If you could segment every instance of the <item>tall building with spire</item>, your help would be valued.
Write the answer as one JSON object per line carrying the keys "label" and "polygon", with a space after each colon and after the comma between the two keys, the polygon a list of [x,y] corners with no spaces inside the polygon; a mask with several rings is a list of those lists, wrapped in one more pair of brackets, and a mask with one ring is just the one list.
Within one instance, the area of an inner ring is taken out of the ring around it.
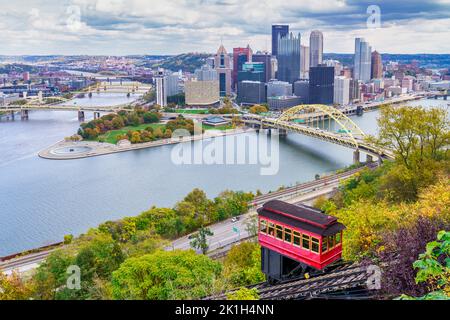
{"label": "tall building with spire", "polygon": [[374,79],[381,79],[383,76],[383,67],[381,54],[376,51],[372,52],[371,59],[371,78]]}
{"label": "tall building with spire", "polygon": [[277,57],[278,53],[278,42],[280,38],[284,38],[288,36],[289,32],[289,25],[272,25],[272,55]]}
{"label": "tall building with spire", "polygon": [[309,47],[310,53],[310,67],[315,67],[322,63],[323,59],[323,35],[321,31],[317,30],[313,30],[310,35],[310,49]]}
{"label": "tall building with spire", "polygon": [[355,38],[355,42],[354,65],[353,76],[355,80],[360,80],[364,82],[370,81],[371,77],[371,47],[368,42],[366,42],[364,38]]}
{"label": "tall building with spire", "polygon": [[296,37],[291,33],[288,37],[280,38],[278,42],[278,67],[277,78],[278,80],[288,82],[292,84],[300,78],[301,49],[301,36],[299,32],[298,37]]}
{"label": "tall building with spire", "polygon": [[215,63],[214,63],[216,71],[217,71],[219,80],[219,84],[220,96],[225,96],[231,94],[231,88],[232,72],[230,64],[230,57],[227,52],[222,43],[219,48],[215,57]]}

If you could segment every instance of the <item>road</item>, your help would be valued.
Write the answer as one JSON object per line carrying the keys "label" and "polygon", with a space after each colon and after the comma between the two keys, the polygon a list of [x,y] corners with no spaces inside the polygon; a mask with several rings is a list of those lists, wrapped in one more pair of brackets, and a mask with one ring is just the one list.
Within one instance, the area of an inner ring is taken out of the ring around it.
{"label": "road", "polygon": [[[254,209],[248,213],[239,217],[238,221],[233,222],[232,219],[228,219],[219,223],[209,226],[209,229],[215,234],[209,238],[209,251],[212,251],[240,242],[241,239],[245,239],[250,236],[246,229],[246,222],[252,215],[256,214],[256,210]],[[336,181],[328,185],[328,186],[315,191],[308,192],[304,194],[292,197],[283,201],[291,203],[303,203],[309,205],[311,205],[314,199],[320,196],[326,196],[333,192],[334,189],[338,187],[340,181]],[[184,250],[191,249],[189,235],[174,241],[171,247],[165,248],[168,250],[180,249]]]}

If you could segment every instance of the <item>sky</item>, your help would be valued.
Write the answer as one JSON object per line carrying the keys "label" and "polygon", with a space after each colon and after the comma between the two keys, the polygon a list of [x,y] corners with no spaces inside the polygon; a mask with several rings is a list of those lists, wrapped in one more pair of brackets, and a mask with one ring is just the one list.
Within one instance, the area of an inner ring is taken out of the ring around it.
{"label": "sky", "polygon": [[352,53],[354,49],[354,37],[365,37],[373,48],[383,53],[450,53],[450,0],[262,0],[44,0],[0,0],[0,55],[43,55],[54,54],[75,55],[84,54],[88,55],[175,54],[190,52],[215,52],[221,43],[230,51],[234,47],[250,45],[254,50],[271,50],[271,24],[289,24],[292,32],[301,34],[302,44],[309,45],[309,33],[316,28],[324,33],[324,52]]}

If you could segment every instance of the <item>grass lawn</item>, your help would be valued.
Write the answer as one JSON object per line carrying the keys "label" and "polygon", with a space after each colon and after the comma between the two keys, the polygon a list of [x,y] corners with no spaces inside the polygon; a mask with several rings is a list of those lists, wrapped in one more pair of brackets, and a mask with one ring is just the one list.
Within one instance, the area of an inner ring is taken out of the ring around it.
{"label": "grass lawn", "polygon": [[216,127],[208,125],[203,124],[203,129],[206,130],[220,130],[224,131],[225,130],[233,129],[233,128],[232,124],[229,124],[217,126]]}
{"label": "grass lawn", "polygon": [[[128,126],[121,129],[116,130],[112,130],[108,132],[97,137],[94,141],[102,141],[113,144],[117,144],[117,136],[126,134],[129,130],[136,131],[143,130],[149,126],[155,129],[158,128],[164,129],[165,124],[156,123],[158,124],[143,124],[136,126]],[[228,130],[233,128],[231,124],[224,125],[213,127],[215,126],[204,125],[202,126],[204,130]]]}
{"label": "grass lawn", "polygon": [[165,126],[166,125],[162,124],[156,123],[158,124],[143,124],[136,126],[128,126],[121,129],[116,130],[112,130],[102,135],[101,135],[96,139],[97,141],[102,140],[108,143],[116,144],[117,142],[117,136],[120,135],[126,134],[129,130],[134,131],[143,130],[148,127],[151,127],[155,129],[159,127],[160,128],[164,128]]}
{"label": "grass lawn", "polygon": [[176,113],[185,114],[208,114],[208,110],[206,109],[175,109]]}

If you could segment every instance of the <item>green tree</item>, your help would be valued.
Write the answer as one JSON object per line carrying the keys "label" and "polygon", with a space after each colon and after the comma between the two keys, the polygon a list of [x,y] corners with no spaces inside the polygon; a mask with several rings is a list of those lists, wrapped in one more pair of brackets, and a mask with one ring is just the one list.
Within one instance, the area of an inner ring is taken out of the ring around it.
{"label": "green tree", "polygon": [[265,277],[261,270],[261,249],[259,244],[251,242],[244,242],[240,244],[233,246],[231,250],[228,253],[224,261],[224,267],[223,276],[226,287],[235,287],[254,284],[264,281]]}
{"label": "green tree", "polygon": [[227,294],[227,300],[240,300],[238,301],[247,300],[259,300],[259,296],[258,291],[256,288],[249,289],[244,287],[237,290],[235,291]]}
{"label": "green tree", "polygon": [[[440,231],[437,237],[437,241],[433,241],[427,244],[425,253],[419,255],[419,259],[413,264],[413,267],[418,270],[416,277],[416,283],[427,283],[430,293],[418,299],[421,300],[430,300],[441,299],[450,300],[450,231]],[[403,295],[400,299],[415,299]]]}
{"label": "green tree", "polygon": [[193,250],[185,251],[178,250],[174,251],[160,251],[139,257],[127,259],[118,270],[113,273],[112,280],[112,293],[114,299],[162,300],[175,299],[197,299],[210,294],[212,286],[216,278],[220,275],[221,269],[220,264],[203,255],[197,255]]}
{"label": "green tree", "polygon": [[389,105],[382,107],[380,117],[378,121],[379,127],[379,137],[368,139],[382,147],[393,150],[396,158],[394,169],[384,176],[381,189],[388,198],[394,201],[415,201],[420,190],[434,182],[438,173],[444,169],[449,170],[449,153],[447,147],[450,143],[450,122],[448,114],[445,110],[437,108],[425,109],[421,107],[395,107]]}
{"label": "green tree", "polygon": [[32,289],[29,283],[26,283],[18,274],[14,272],[10,275],[3,274],[0,269],[0,300],[27,300],[31,299],[32,295]]}
{"label": "green tree", "polygon": [[207,237],[209,236],[213,236],[214,234],[209,228],[205,228],[202,226],[199,231],[195,234],[193,235],[192,240],[190,243],[190,245],[192,248],[201,250],[204,255],[206,254],[209,248],[208,240]]}
{"label": "green tree", "polygon": [[268,108],[266,106],[260,105],[255,105],[249,108],[249,112],[255,114],[265,113],[268,112]]}

